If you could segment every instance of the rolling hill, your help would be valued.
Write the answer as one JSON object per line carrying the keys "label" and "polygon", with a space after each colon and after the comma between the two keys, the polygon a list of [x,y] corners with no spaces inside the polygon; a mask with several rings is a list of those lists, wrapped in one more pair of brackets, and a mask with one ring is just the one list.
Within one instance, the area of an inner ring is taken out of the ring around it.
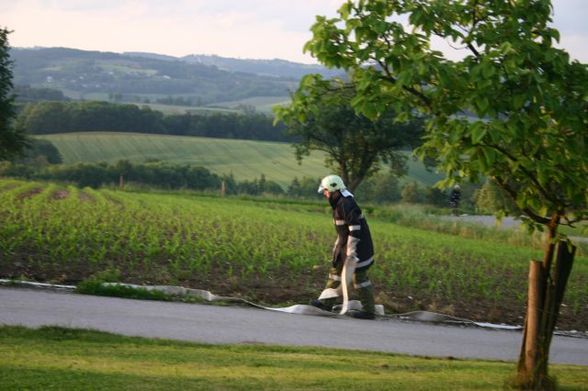
{"label": "rolling hill", "polygon": [[321,74],[325,77],[332,77],[344,74],[343,70],[332,70],[319,65],[304,64],[278,59],[264,60],[266,59],[239,59],[223,57],[215,55],[198,55],[194,54],[180,58],[189,63],[196,63],[215,66],[220,69],[235,72],[241,72],[276,77],[298,79],[309,73],[317,73]]}
{"label": "rolling hill", "polygon": [[290,91],[296,88],[299,79],[307,73],[321,73],[328,77],[338,73],[317,65],[298,64],[281,60],[251,60],[226,58],[215,56],[198,56],[174,57],[148,53],[115,53],[62,48],[36,48],[32,49],[12,48],[9,53],[13,62],[14,85],[25,85],[37,88],[49,88],[61,91],[70,99],[101,100],[147,104],[164,103],[168,105],[196,107],[203,107],[221,102],[232,102],[250,99],[261,98],[272,103],[283,101],[288,97]]}
{"label": "rolling hill", "polygon": [[[106,162],[113,163],[122,159],[140,163],[153,159],[174,163],[202,166],[218,174],[233,174],[237,180],[251,180],[264,174],[267,179],[275,181],[284,187],[288,186],[295,177],[303,177],[318,178],[331,172],[324,165],[324,155],[315,151],[299,165],[295,159],[292,147],[288,143],[239,140],[129,133],[99,132],[85,132],[83,133],[67,133],[36,136],[50,141],[58,148],[64,159],[64,163],[89,162]],[[407,180],[414,180],[429,186],[436,182],[441,176],[426,171],[420,162],[409,161],[409,172]]]}

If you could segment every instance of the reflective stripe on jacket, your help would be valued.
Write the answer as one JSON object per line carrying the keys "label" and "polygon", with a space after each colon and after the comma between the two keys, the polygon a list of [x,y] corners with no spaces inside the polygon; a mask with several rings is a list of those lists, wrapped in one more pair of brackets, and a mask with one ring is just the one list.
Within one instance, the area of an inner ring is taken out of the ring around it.
{"label": "reflective stripe on jacket", "polygon": [[330,202],[333,209],[333,217],[335,226],[337,233],[337,238],[333,250],[333,263],[344,262],[348,256],[355,261],[357,269],[370,266],[373,261],[374,250],[371,236],[367,222],[361,210],[351,195],[344,196],[338,191],[331,195]]}

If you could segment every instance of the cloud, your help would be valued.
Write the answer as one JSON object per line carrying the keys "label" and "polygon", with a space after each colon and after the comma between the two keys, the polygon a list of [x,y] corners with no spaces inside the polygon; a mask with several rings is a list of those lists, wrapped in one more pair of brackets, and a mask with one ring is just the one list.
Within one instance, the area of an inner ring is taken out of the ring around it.
{"label": "cloud", "polygon": [[10,37],[11,45],[20,47],[43,46],[58,46],[119,52],[126,51],[147,51],[178,56],[196,53],[213,54],[235,57],[262,58],[282,58],[305,62],[315,62],[307,55],[302,55],[302,46],[311,36],[309,30],[316,14],[329,13],[334,14],[342,0],[299,0],[292,2],[269,0],[236,1],[232,0],[181,0],[172,2],[156,0],[138,1],[81,1],[22,0],[1,6],[0,10],[14,33]]}
{"label": "cloud", "polygon": [[[315,15],[336,16],[336,11],[345,0],[103,0],[18,0],[0,2],[0,12],[7,27],[15,32],[9,36],[11,46],[22,47],[42,46],[49,47],[56,46],[95,50],[120,52],[127,51],[142,51],[179,56],[191,54],[216,54],[224,56],[246,58],[281,58],[301,62],[317,62],[308,55],[302,55],[302,47],[311,37],[310,28],[315,20]],[[584,43],[588,38],[588,26],[585,22],[588,11],[588,0],[554,0],[554,24],[562,33],[561,43],[573,57],[586,61],[588,57],[588,49]]]}

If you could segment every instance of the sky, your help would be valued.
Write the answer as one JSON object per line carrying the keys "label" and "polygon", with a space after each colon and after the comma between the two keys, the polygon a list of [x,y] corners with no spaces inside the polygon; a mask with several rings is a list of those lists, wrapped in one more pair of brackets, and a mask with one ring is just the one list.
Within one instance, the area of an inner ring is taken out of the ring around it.
{"label": "sky", "polygon": [[[277,58],[304,63],[317,63],[315,59],[302,51],[303,46],[311,37],[310,28],[315,20],[315,15],[336,16],[336,11],[345,0],[65,0],[0,0],[0,25],[14,32],[8,36],[11,47],[61,47],[114,52],[142,51],[179,57],[191,54],[214,54],[225,57],[257,59],[272,59]],[[588,64],[588,0],[552,0],[554,7],[554,25],[561,33],[560,47],[565,48],[572,58]]]}

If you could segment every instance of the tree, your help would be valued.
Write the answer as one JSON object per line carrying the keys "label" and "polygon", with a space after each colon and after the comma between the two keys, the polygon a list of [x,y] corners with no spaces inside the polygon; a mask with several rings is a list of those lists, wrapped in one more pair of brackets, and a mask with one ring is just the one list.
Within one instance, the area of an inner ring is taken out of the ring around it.
{"label": "tree", "polygon": [[51,100],[64,101],[68,99],[61,90],[46,88],[40,88],[32,87],[28,85],[15,85],[14,90],[15,98],[17,102],[29,102],[47,100]]}
{"label": "tree", "polygon": [[47,140],[39,139],[32,139],[30,142],[29,147],[22,158],[14,160],[16,163],[27,164],[38,162],[42,162],[45,164],[58,164],[63,163],[63,158],[61,154],[54,144]]}
{"label": "tree", "polygon": [[432,205],[443,207],[447,207],[447,194],[439,188],[432,186],[434,187],[429,187],[426,191],[426,202]]}
{"label": "tree", "polygon": [[[531,226],[546,231],[543,262],[531,262],[529,281],[529,303],[518,371],[520,385],[536,388],[551,386],[547,368],[551,337],[573,260],[574,247],[559,241],[559,225],[571,225],[587,218],[588,192],[588,155],[586,148],[588,121],[588,70],[586,65],[570,59],[566,51],[553,47],[560,33],[550,26],[552,7],[549,0],[501,1],[485,0],[441,1],[407,0],[360,0],[346,2],[339,10],[339,18],[318,17],[312,28],[313,37],[304,48],[324,64],[351,71],[358,90],[353,105],[357,110],[373,118],[391,107],[407,116],[417,111],[428,115],[425,140],[418,152],[421,157],[435,155],[440,161],[439,168],[447,174],[445,186],[468,179],[478,181],[481,176],[489,177],[510,196]],[[443,38],[464,57],[460,60],[449,60],[440,52],[431,48],[431,40]],[[408,28],[401,23],[408,20]]]}
{"label": "tree", "polygon": [[17,128],[13,126],[13,118],[15,117],[14,98],[12,95],[12,63],[10,59],[8,37],[10,31],[0,27],[0,160],[6,160],[12,157],[20,155],[27,145],[27,141],[23,132]]}
{"label": "tree", "polygon": [[421,200],[421,198],[418,184],[414,181],[407,183],[402,187],[401,194],[401,200],[406,203],[419,203]]}
{"label": "tree", "polygon": [[287,192],[288,196],[292,197],[307,198],[314,199],[318,199],[320,195],[317,193],[318,183],[320,183],[321,179],[320,177],[316,178],[306,177],[299,179],[295,177],[287,188]]}
{"label": "tree", "polygon": [[512,215],[519,215],[520,212],[508,194],[497,185],[489,178],[484,184],[475,194],[475,201],[476,209],[483,213],[507,214]]}
{"label": "tree", "polygon": [[356,191],[357,194],[360,195],[362,200],[366,200],[370,202],[381,203],[387,203],[398,202],[401,198],[401,192],[398,177],[391,172],[380,172],[362,182]]}
{"label": "tree", "polygon": [[352,106],[352,102],[355,98],[355,87],[339,79],[323,80],[321,75],[313,74],[305,77],[294,94],[290,105],[275,108],[276,121],[282,121],[286,124],[289,134],[300,140],[294,144],[296,151],[296,156],[299,161],[313,150],[326,152],[326,165],[337,172],[350,190],[354,191],[361,182],[375,173],[381,168],[381,162],[388,165],[397,176],[406,173],[406,155],[399,149],[415,147],[422,133],[422,123],[415,121],[403,124],[397,122],[393,110],[385,110],[377,118],[371,119],[355,111]]}

